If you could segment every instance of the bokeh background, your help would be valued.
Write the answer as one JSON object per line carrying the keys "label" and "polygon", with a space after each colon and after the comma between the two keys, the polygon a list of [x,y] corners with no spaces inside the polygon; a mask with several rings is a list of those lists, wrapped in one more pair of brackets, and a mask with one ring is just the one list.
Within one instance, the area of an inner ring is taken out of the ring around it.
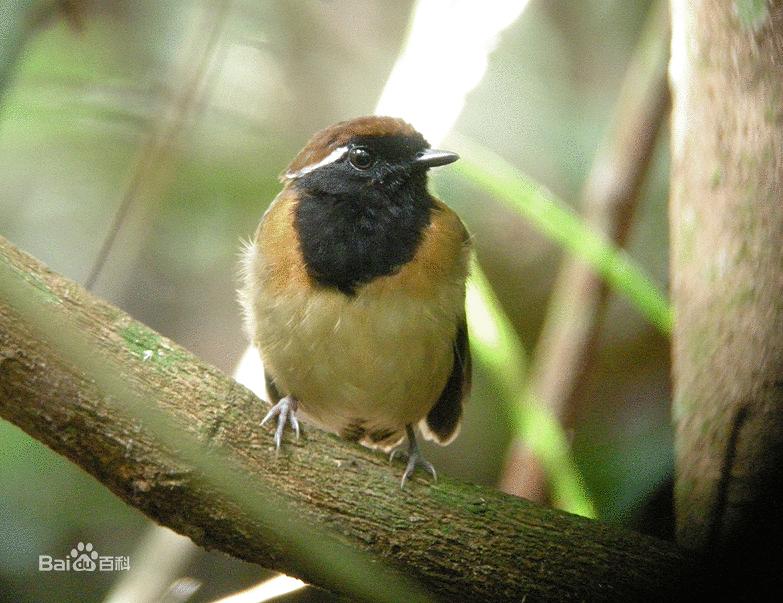
{"label": "bokeh background", "polygon": [[[372,112],[405,38],[413,3],[350,0],[165,2],[104,0],[41,5],[27,35],[17,42],[22,53],[0,101],[0,234],[69,278],[85,283],[90,277],[119,216],[123,221],[92,290],[203,358],[230,373],[246,346],[235,296],[240,238],[248,238],[280,186],[277,176],[314,131],[339,120]],[[501,36],[482,81],[470,95],[454,130],[487,146],[574,207],[600,140],[605,136],[625,72],[651,4],[646,0],[534,0]],[[668,341],[623,299],[612,296],[588,378],[580,392],[572,436],[574,457],[599,519],[632,525],[671,471]],[[131,556],[149,521],[109,493],[99,483],[10,424],[0,421],[0,600],[100,600],[117,576],[38,573],[37,555],[63,556],[78,541],[91,541],[99,552]],[[461,215],[474,235],[479,259],[525,347],[534,348],[563,251],[530,224],[457,173],[445,169],[436,173],[434,187]],[[497,484],[512,434],[507,405],[480,364],[476,369],[474,394],[460,438],[447,449],[427,448],[428,456],[442,473],[488,485]],[[667,289],[667,132],[659,138],[626,248],[662,289]],[[206,601],[264,578],[262,569],[213,552],[193,556],[184,573],[203,582],[193,601]]]}

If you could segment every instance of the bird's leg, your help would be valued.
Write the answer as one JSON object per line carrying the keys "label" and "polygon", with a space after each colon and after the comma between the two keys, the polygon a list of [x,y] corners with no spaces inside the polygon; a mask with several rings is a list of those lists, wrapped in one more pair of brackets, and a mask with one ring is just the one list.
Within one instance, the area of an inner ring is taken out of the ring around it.
{"label": "bird's leg", "polygon": [[[407,465],[402,477],[401,484],[401,489],[404,488],[406,481],[412,476],[416,469],[416,467],[420,467],[428,472],[432,475],[434,481],[437,481],[437,474],[433,465],[422,455],[415,437],[414,428],[410,425],[406,425],[406,431],[408,442],[407,452],[408,460]],[[402,453],[402,448],[397,448],[390,454],[390,461],[393,461],[395,457],[398,453]]]}
{"label": "bird's leg", "polygon": [[290,423],[295,432],[297,439],[300,437],[300,430],[299,423],[295,415],[298,405],[297,399],[291,396],[286,396],[271,408],[261,422],[262,427],[271,418],[277,417],[277,425],[274,437],[277,452],[280,449],[283,435],[286,424]]}

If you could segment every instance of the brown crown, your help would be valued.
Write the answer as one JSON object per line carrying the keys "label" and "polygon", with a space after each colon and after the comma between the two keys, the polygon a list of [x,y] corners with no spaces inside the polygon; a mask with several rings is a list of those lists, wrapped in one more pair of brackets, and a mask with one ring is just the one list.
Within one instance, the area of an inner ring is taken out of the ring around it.
{"label": "brown crown", "polygon": [[294,173],[309,165],[319,162],[335,149],[345,145],[351,140],[357,137],[374,136],[380,137],[389,136],[408,136],[423,139],[421,135],[409,124],[402,119],[384,116],[365,116],[337,123],[314,134],[305,146],[297,155],[289,166],[283,173],[283,177],[288,173]]}

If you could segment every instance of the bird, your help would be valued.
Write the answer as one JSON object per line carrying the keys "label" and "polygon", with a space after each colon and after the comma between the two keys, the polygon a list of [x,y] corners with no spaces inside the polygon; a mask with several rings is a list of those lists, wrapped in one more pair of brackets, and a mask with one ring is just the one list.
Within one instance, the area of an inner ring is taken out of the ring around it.
{"label": "bird", "polygon": [[[299,419],[364,446],[408,456],[400,487],[420,468],[438,480],[434,466],[423,456],[414,432],[417,425],[424,438],[446,446],[457,436],[471,385],[471,361],[465,310],[466,283],[471,253],[471,237],[457,213],[427,191],[427,170],[457,161],[457,153],[432,149],[422,134],[401,118],[368,115],[337,123],[314,134],[281,175],[282,189],[264,213],[255,234],[241,253],[239,301],[242,307],[245,330],[262,357],[265,383],[272,407],[261,424],[276,420],[275,447],[278,452],[288,424],[299,438]],[[407,437],[407,449],[397,448]]]}

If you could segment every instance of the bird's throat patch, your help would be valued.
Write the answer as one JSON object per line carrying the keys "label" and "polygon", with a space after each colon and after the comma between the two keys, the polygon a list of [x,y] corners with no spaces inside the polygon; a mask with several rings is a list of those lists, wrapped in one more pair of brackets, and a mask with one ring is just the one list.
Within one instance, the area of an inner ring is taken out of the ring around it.
{"label": "bird's throat patch", "polygon": [[295,210],[294,223],[308,275],[321,285],[336,288],[347,295],[354,295],[357,287],[379,277],[395,273],[405,264],[413,259],[422,238],[424,230],[430,222],[434,201],[424,187],[411,186],[397,189],[393,196],[386,196],[383,190],[370,187],[350,195],[332,195],[310,192],[303,188],[298,191],[300,200]]}

